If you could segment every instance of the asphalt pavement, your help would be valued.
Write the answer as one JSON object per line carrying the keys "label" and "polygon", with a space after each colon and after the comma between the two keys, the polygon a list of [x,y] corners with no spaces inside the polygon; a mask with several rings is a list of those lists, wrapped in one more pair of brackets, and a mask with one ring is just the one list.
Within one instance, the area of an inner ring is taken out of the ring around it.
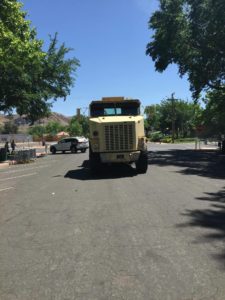
{"label": "asphalt pavement", "polygon": [[138,175],[132,166],[111,166],[104,168],[99,176],[92,176],[89,170],[87,153],[49,155],[30,164],[11,166],[7,169],[0,171],[0,300],[109,300],[114,299],[139,300],[188,300],[192,299],[217,300],[225,298],[225,167],[225,156],[209,149],[205,151],[193,151],[193,144],[172,145],[160,144],[149,144],[149,168],[147,174]]}

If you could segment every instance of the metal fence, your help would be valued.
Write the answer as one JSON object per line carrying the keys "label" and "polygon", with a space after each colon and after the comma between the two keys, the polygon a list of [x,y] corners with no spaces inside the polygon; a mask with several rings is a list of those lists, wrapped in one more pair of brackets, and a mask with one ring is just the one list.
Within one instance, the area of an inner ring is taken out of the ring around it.
{"label": "metal fence", "polygon": [[8,154],[8,159],[14,161],[16,161],[18,163],[29,162],[31,160],[36,158],[36,149],[30,149],[28,150],[21,150],[12,152],[9,156]]}
{"label": "metal fence", "polygon": [[7,158],[7,153],[5,148],[0,148],[0,162],[4,162]]}
{"label": "metal fence", "polygon": [[9,141],[13,140],[17,143],[18,142],[23,142],[23,143],[27,142],[31,142],[33,141],[33,137],[31,135],[23,134],[0,134],[0,142],[5,143],[7,141],[11,142]]}

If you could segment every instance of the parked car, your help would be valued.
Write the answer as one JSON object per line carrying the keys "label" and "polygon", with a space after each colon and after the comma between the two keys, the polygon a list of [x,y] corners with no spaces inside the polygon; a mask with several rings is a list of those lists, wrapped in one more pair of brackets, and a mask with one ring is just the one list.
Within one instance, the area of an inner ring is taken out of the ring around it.
{"label": "parked car", "polygon": [[55,152],[60,152],[65,153],[66,151],[70,151],[73,153],[77,153],[78,150],[82,152],[82,153],[86,152],[86,151],[89,146],[89,144],[88,139],[87,139],[84,137],[67,137],[69,138],[64,138],[57,143],[50,146],[50,152],[53,154],[57,153]]}

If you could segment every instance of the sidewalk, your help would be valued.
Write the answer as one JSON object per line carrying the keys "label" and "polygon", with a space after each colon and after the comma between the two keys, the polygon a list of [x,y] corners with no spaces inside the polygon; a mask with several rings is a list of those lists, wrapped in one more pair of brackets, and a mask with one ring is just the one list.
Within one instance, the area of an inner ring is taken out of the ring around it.
{"label": "sidewalk", "polygon": [[9,166],[9,162],[7,161],[5,162],[0,162],[0,170],[3,169],[10,167]]}

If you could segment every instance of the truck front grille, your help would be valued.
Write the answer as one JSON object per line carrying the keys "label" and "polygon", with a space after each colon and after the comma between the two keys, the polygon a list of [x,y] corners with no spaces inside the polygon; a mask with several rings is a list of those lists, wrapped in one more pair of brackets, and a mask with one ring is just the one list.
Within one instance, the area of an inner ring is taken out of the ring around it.
{"label": "truck front grille", "polygon": [[112,124],[106,125],[104,126],[105,144],[105,150],[108,151],[121,151],[132,150],[134,145],[134,124],[132,123],[124,123],[120,124]]}

